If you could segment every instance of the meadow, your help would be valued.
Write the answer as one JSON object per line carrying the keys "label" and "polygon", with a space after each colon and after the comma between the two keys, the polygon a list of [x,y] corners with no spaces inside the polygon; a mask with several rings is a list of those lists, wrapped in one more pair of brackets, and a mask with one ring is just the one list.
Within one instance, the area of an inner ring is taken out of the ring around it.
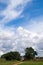
{"label": "meadow", "polygon": [[[19,62],[21,61],[15,61],[11,60],[13,61],[8,61],[1,59],[0,60],[0,65],[12,65],[16,64],[18,65],[43,65],[43,61],[23,61],[22,63]],[[20,63],[21,64],[18,64],[16,63]]]}
{"label": "meadow", "polygon": [[43,62],[41,61],[25,61],[21,64],[18,65],[43,65]]}
{"label": "meadow", "polygon": [[12,61],[14,60],[10,61],[7,61],[3,59],[0,59],[0,65],[12,65],[16,63],[17,62],[19,61]]}

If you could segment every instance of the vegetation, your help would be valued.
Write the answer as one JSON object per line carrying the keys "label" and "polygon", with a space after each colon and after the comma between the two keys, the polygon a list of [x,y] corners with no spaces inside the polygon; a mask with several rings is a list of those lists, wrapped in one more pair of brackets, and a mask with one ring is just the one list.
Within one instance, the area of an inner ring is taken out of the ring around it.
{"label": "vegetation", "polygon": [[18,61],[7,61],[4,59],[0,59],[0,65],[12,65],[16,63]]}
{"label": "vegetation", "polygon": [[35,50],[31,47],[27,48],[25,50],[25,59],[29,60],[30,59],[34,59],[36,57],[34,56],[38,54],[36,53],[38,52],[34,51]]}
{"label": "vegetation", "polygon": [[43,65],[43,62],[42,61],[38,62],[40,61],[26,61],[21,64],[18,65]]}
{"label": "vegetation", "polygon": [[[18,52],[9,52],[5,54],[0,57],[3,58],[7,60],[20,60],[21,58],[20,53]],[[38,54],[36,53],[38,52],[34,51],[35,50],[31,47],[25,49],[25,54],[24,58],[27,60],[34,59],[36,57],[34,56]]]}
{"label": "vegetation", "polygon": [[[33,51],[35,50],[31,47],[25,49],[25,54],[24,58],[26,59],[23,63],[17,64],[20,65],[43,65],[43,61],[42,63],[43,60],[43,57],[38,59],[38,57],[34,60],[36,54],[37,56],[37,52],[35,51]],[[20,53],[18,52],[9,52],[7,53],[2,55],[0,61],[0,65],[11,65],[19,63],[21,61],[17,61],[21,59]],[[6,60],[7,60],[7,61],[6,62]],[[27,61],[28,60],[30,61]]]}
{"label": "vegetation", "polygon": [[1,56],[1,58],[5,58],[7,60],[20,60],[21,58],[19,52],[10,52],[8,53],[7,53]]}

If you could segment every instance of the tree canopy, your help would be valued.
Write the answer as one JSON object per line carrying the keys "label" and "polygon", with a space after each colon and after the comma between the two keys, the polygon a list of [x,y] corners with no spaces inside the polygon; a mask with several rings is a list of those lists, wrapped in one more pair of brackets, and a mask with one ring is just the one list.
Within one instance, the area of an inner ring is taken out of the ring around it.
{"label": "tree canopy", "polygon": [[[7,60],[20,60],[21,58],[20,53],[16,51],[14,52],[9,52],[5,54],[2,55],[1,58],[5,58]],[[25,49],[25,54],[24,58],[27,59],[31,59],[35,58],[35,55],[37,55],[37,52],[31,47]]]}
{"label": "tree canopy", "polygon": [[26,48],[25,51],[25,58],[28,59],[32,59],[36,56],[34,55],[37,55],[37,52],[35,51],[34,50],[32,47],[28,47],[30,48]]}
{"label": "tree canopy", "polygon": [[1,58],[5,58],[7,60],[20,60],[21,57],[20,56],[19,52],[11,52],[7,53],[1,56]]}

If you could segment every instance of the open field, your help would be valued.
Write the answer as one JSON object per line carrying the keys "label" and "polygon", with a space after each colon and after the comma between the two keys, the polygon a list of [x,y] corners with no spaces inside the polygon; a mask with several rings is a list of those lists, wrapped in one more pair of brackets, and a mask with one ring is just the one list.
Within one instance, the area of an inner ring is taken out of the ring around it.
{"label": "open field", "polygon": [[17,62],[19,61],[8,61],[1,59],[0,60],[0,65],[12,65],[16,63]]}
{"label": "open field", "polygon": [[43,62],[41,61],[25,61],[21,64],[18,65],[43,65]]}
{"label": "open field", "polygon": [[0,65],[43,65],[43,62],[41,61],[22,61],[24,62],[16,61],[8,61],[1,59],[0,60]]}

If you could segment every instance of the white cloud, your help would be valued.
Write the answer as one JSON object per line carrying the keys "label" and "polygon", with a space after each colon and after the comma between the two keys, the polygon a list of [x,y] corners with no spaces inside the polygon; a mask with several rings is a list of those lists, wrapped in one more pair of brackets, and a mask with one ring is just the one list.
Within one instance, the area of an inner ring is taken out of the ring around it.
{"label": "white cloud", "polygon": [[[11,29],[12,28],[6,29],[8,28],[0,29],[0,51],[2,51],[4,53],[11,51],[18,51],[22,54],[24,54],[24,49],[27,47],[33,47],[38,53],[40,52],[38,51],[43,50],[43,36],[40,35],[36,33],[30,32],[30,31],[25,29],[22,27],[17,27],[19,28],[15,29],[15,32],[13,28]],[[12,29],[13,29],[13,30],[12,31]],[[41,43],[41,41],[42,41],[42,42]],[[41,54],[39,54],[39,55],[40,55]]]}
{"label": "white cloud", "polygon": [[34,18],[29,21],[29,24],[27,24],[26,28],[31,31],[42,35],[43,33],[43,16],[39,16],[41,17]]}

